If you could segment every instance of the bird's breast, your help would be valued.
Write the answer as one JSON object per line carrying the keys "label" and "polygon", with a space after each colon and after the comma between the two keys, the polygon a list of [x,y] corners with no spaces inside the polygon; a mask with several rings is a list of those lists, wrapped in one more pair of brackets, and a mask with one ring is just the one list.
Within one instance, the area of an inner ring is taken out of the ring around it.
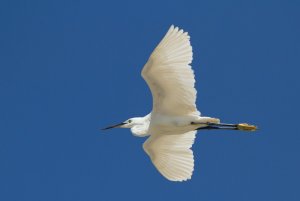
{"label": "bird's breast", "polygon": [[149,128],[149,132],[152,134],[156,133],[173,134],[180,134],[194,130],[195,130],[196,126],[191,124],[195,119],[195,117],[191,116],[173,116],[157,115],[153,115],[151,119],[151,123]]}

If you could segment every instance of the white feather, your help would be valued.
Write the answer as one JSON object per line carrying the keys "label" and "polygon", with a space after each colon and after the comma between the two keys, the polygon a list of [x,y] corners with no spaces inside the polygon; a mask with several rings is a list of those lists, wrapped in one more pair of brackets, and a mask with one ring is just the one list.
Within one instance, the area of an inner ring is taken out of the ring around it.
{"label": "white feather", "polygon": [[144,150],[149,156],[157,169],[163,176],[172,181],[184,181],[191,178],[194,168],[194,161],[193,152],[191,148],[194,142],[196,131],[192,131],[179,135],[151,135],[143,145]]}
{"label": "white feather", "polygon": [[190,65],[193,57],[192,48],[189,35],[181,29],[172,25],[165,36],[152,53],[148,61],[145,65],[142,71],[142,76],[149,86],[153,97],[153,108],[151,114],[151,122],[148,131],[151,135],[144,144],[143,148],[150,157],[154,165],[163,176],[172,181],[183,181],[191,178],[194,168],[194,160],[191,148],[195,138],[196,131],[193,130],[197,127],[194,127],[189,124],[196,118],[199,118],[200,113],[197,109],[196,104],[196,94],[194,73]]}
{"label": "white feather", "polygon": [[152,114],[157,113],[165,115],[190,115],[188,114],[200,115],[200,113],[197,109],[196,104],[196,90],[194,86],[195,84],[194,73],[190,65],[192,61],[192,47],[190,43],[190,38],[188,34],[179,28],[172,25],[165,36],[153,52],[142,70],[142,76],[149,86],[153,97],[153,107]]}

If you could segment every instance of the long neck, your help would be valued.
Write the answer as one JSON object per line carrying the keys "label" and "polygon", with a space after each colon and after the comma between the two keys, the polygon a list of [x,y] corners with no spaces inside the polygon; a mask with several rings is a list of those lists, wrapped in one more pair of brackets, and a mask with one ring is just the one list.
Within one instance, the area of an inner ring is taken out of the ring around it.
{"label": "long neck", "polygon": [[131,132],[132,132],[134,136],[141,137],[149,136],[148,131],[149,126],[150,122],[150,116],[151,118],[150,114],[146,115],[145,117],[141,117],[140,119],[140,123],[138,123],[134,126],[131,128]]}

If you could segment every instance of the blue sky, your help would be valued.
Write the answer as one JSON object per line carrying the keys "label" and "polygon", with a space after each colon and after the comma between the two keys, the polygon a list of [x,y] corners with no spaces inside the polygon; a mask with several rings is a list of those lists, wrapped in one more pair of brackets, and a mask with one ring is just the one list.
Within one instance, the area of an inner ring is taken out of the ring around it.
{"label": "blue sky", "polygon": [[[269,0],[240,1],[236,0],[188,1],[66,1],[13,1],[1,0],[0,8],[0,200],[7,201],[68,201],[129,200],[191,200],[204,201],[227,200],[234,201],[299,200],[300,132],[298,120],[300,97],[299,93],[300,53],[299,1]],[[193,67],[196,75],[198,95],[197,104],[203,115],[221,118],[223,122],[247,122],[257,124],[261,129],[256,133],[247,133],[232,131],[200,131],[193,147],[195,155],[195,170],[192,180],[184,183],[172,183],[163,178],[156,170],[142,149],[143,138],[134,138],[128,130],[122,129],[100,132],[98,128],[122,121],[133,116],[142,116],[151,111],[151,94],[140,74],[141,70],[149,55],[172,23],[190,32],[194,55]]]}

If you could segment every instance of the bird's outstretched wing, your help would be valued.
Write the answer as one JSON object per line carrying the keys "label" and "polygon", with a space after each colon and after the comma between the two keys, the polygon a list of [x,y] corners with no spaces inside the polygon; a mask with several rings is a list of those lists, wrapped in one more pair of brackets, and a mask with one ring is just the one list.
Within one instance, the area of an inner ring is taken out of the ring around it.
{"label": "bird's outstretched wing", "polygon": [[192,61],[193,54],[188,33],[172,25],[162,40],[153,52],[142,70],[142,76],[149,86],[152,93],[153,101],[153,113],[157,112],[166,115],[176,115],[193,114],[200,115],[200,114],[196,107],[196,90],[194,87],[195,82],[194,73],[190,65]]}
{"label": "bird's outstretched wing", "polygon": [[192,175],[194,168],[194,159],[193,152],[191,148],[194,142],[195,138],[196,131],[191,131],[186,133],[178,135],[152,135],[147,139],[143,145],[144,151],[150,156],[151,160],[159,172],[165,177],[169,180],[174,181],[184,181],[190,179]]}

